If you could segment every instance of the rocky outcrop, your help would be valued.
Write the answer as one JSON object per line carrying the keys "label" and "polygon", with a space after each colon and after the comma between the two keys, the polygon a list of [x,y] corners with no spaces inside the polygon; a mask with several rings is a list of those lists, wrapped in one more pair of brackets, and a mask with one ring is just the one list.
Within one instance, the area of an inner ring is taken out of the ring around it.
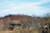
{"label": "rocky outcrop", "polygon": [[[0,18],[0,29],[7,29],[11,26],[8,25],[11,25],[13,27],[15,25],[17,26],[18,25],[25,26],[22,28],[28,27],[26,28],[31,28],[29,27],[33,28],[37,28],[38,27],[39,28],[40,27],[39,23],[42,23],[43,25],[43,22],[47,22],[46,21],[40,18],[34,18],[30,16],[24,15],[10,15]],[[13,23],[13,26],[12,25]],[[18,26],[18,27],[19,27],[20,26]]]}

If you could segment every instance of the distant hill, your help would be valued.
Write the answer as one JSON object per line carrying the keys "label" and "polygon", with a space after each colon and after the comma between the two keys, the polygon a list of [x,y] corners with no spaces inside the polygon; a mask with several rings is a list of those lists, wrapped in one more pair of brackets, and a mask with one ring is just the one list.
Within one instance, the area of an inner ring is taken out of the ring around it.
{"label": "distant hill", "polygon": [[36,22],[36,23],[40,22],[44,20],[44,21],[48,21],[48,18],[43,17],[45,18],[38,17],[34,17],[25,15],[8,15],[4,17],[1,17],[0,19],[1,19],[5,21],[10,20],[21,20],[23,24],[24,20],[26,22],[32,23],[30,22]]}
{"label": "distant hill", "polygon": [[38,25],[39,22],[41,25],[45,25],[43,24],[48,23],[48,18],[35,17],[30,16],[26,15],[8,15],[4,17],[1,17],[0,20],[0,27],[1,25],[0,29],[4,27],[5,30],[6,26],[7,26],[11,23],[18,24],[25,24],[28,25],[26,24],[32,25],[33,24]]}

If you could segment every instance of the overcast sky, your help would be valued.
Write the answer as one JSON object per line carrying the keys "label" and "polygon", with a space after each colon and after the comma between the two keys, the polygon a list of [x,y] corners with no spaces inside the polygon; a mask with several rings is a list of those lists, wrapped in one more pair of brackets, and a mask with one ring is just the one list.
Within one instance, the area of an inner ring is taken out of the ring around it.
{"label": "overcast sky", "polygon": [[21,14],[33,16],[32,15],[42,16],[47,13],[50,12],[50,0],[0,0],[0,16],[4,16],[10,14]]}

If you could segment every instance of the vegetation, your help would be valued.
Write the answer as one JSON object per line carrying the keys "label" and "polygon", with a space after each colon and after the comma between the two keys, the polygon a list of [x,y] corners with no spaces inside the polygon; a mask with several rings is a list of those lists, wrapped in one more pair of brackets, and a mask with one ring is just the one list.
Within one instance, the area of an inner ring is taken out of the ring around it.
{"label": "vegetation", "polygon": [[[10,15],[0,18],[0,23],[2,23],[2,24],[0,24],[1,27],[0,28],[4,28],[5,29],[9,28],[7,26],[9,26],[10,23],[10,21],[11,23],[16,23],[16,22],[11,22],[15,20],[15,21],[20,21],[19,24],[23,24],[24,25],[25,24],[26,26],[28,26],[28,29],[29,27],[33,27],[34,28],[35,27],[35,29],[29,30],[29,29],[27,30],[26,29],[17,30],[16,29],[12,31],[6,30],[6,31],[0,31],[0,33],[6,32],[5,33],[14,33],[14,32],[17,33],[18,32],[18,33],[22,33],[23,32],[23,33],[30,33],[31,32],[31,33],[39,33],[39,30],[38,29],[39,29],[39,24],[38,23],[40,23],[40,25],[43,25],[47,23],[47,24],[50,23],[50,16],[49,17],[32,17],[32,16],[27,16],[27,15]],[[25,26],[24,26],[25,27]],[[38,27],[38,28],[37,28]],[[36,28],[37,28],[37,29]]]}

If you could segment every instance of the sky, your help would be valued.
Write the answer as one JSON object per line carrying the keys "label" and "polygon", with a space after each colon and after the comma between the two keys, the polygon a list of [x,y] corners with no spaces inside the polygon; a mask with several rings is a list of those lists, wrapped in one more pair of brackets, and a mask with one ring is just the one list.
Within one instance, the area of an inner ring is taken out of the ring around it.
{"label": "sky", "polygon": [[4,16],[10,14],[20,14],[24,15],[22,14],[32,16],[34,15],[37,16],[43,16],[47,13],[50,13],[50,0],[0,0],[0,16]]}

